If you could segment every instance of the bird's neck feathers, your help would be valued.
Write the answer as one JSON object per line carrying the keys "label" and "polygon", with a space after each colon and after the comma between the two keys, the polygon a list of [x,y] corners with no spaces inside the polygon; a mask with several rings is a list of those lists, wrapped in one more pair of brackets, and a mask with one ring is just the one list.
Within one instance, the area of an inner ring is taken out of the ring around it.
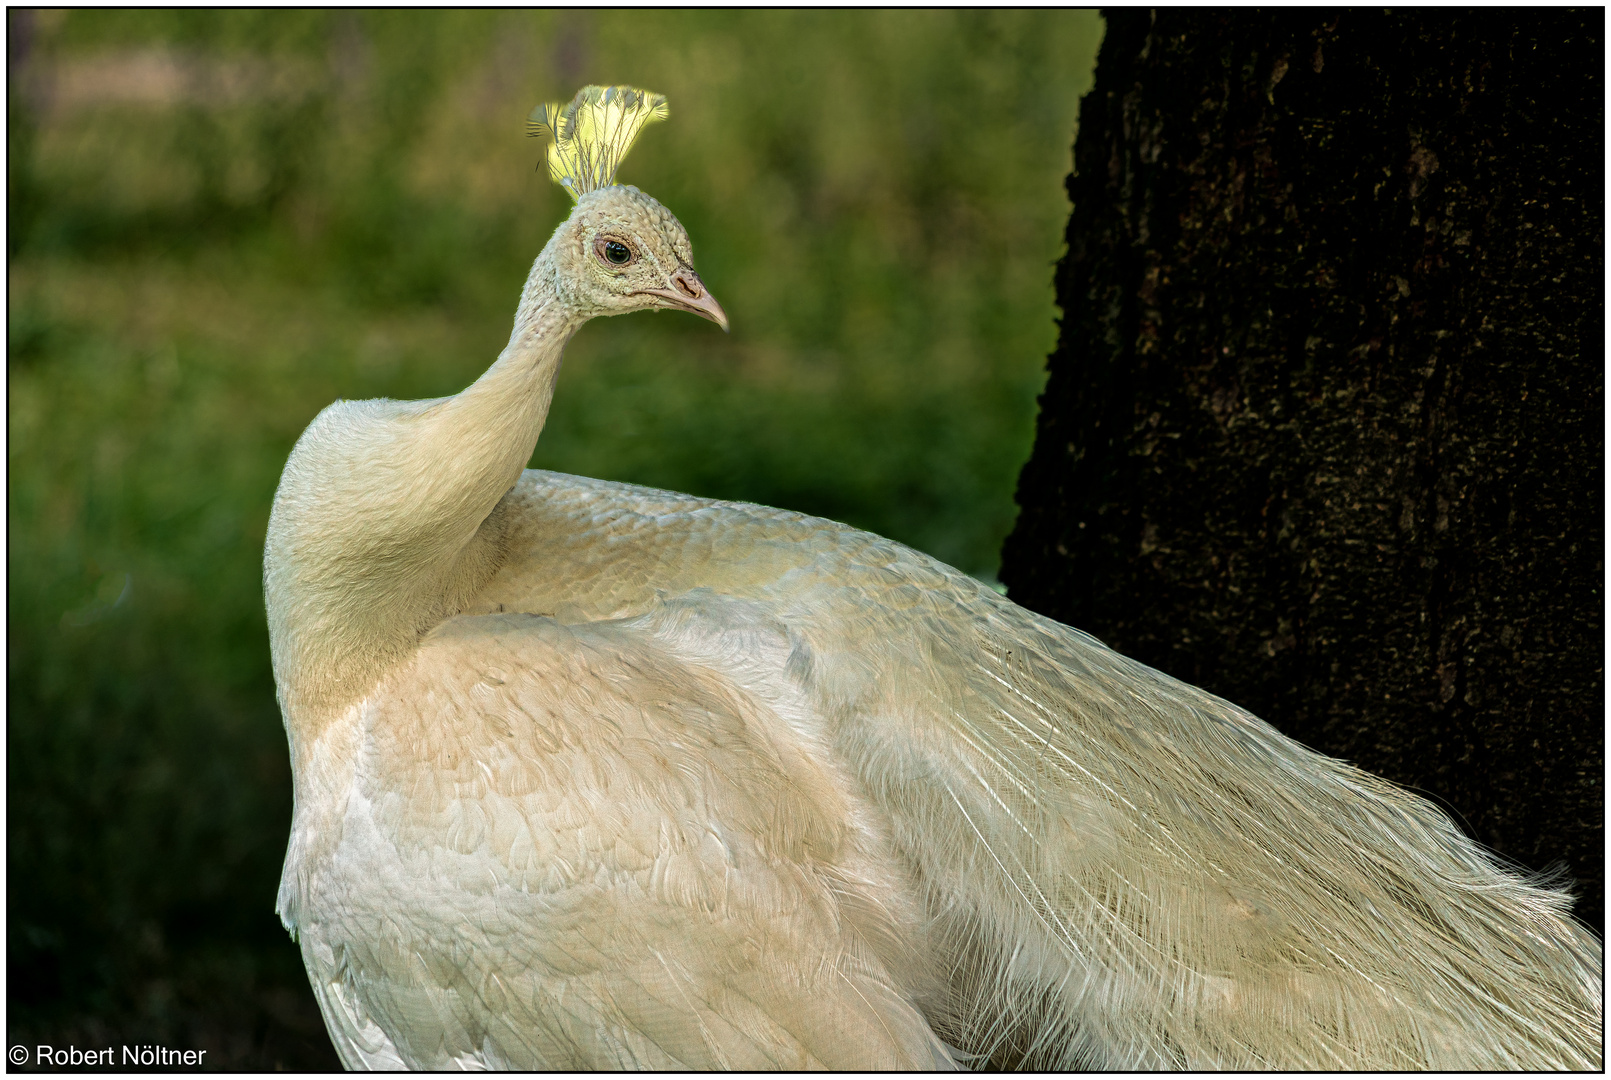
{"label": "bird's neck feathers", "polygon": [[565,344],[586,319],[563,302],[555,280],[562,228],[537,259],[523,291],[510,342],[483,376],[457,396],[427,401],[339,401],[321,412],[300,438],[282,475],[270,520],[265,555],[265,592],[275,673],[293,751],[370,690],[386,671],[409,656],[422,634],[463,606],[497,569],[503,555],[494,508],[520,476],[546,419]]}

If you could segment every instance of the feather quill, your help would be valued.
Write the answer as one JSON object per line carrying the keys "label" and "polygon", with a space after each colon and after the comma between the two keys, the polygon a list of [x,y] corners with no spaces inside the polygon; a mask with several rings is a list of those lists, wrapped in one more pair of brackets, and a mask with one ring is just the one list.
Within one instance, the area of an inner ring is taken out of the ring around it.
{"label": "feather quill", "polygon": [[581,89],[569,104],[547,103],[538,105],[527,118],[528,135],[548,139],[547,161],[551,178],[577,199],[588,192],[612,185],[619,166],[645,125],[669,118],[669,106],[666,96],[630,87],[590,85]]}

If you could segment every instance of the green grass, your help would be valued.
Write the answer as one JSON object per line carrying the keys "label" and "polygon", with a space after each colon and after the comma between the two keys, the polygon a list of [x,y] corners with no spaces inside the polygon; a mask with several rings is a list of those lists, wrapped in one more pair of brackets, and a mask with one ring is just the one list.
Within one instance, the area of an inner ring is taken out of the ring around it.
{"label": "green grass", "polygon": [[583,82],[631,82],[669,95],[672,120],[648,129],[620,175],[668,204],[690,230],[698,269],[733,319],[730,337],[691,317],[641,315],[593,323],[575,339],[533,465],[824,514],[901,539],[981,577],[993,574],[1055,329],[1051,275],[1068,209],[1062,189],[1079,95],[1088,88],[1101,22],[1089,12],[342,13],[105,11],[23,16],[27,55],[13,64],[9,122],[9,953],[11,1042],[158,1041],[209,1048],[211,1065],[315,1067],[331,1060],[295,952],[271,912],[289,817],[289,774],[269,667],[260,588],[262,536],[277,475],[298,432],[332,398],[452,394],[473,379],[503,346],[526,268],[570,203],[540,172],[522,120],[537,101],[566,99]]}

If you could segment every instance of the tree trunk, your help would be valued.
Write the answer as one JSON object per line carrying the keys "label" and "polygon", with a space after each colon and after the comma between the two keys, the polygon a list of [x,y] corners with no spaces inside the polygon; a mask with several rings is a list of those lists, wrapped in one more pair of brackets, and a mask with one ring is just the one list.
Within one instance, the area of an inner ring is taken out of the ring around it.
{"label": "tree trunk", "polygon": [[1603,921],[1602,461],[1602,13],[1550,10],[1240,11],[1112,12],[1093,90],[1084,101],[1069,190],[1075,204],[1056,284],[1065,315],[1001,573],[1014,601],[1093,633],[1114,648],[1247,707],[1296,739],[1436,798],[1478,840],[1534,870],[1562,862],[1577,882],[1578,915],[1598,929]]}

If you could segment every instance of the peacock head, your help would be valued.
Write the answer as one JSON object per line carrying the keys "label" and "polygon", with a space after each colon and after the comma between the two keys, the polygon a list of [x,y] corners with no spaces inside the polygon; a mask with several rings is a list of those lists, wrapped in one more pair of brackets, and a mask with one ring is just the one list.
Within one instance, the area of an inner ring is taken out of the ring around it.
{"label": "peacock head", "polygon": [[643,126],[670,114],[665,97],[626,87],[588,86],[567,105],[539,105],[528,119],[529,134],[550,139],[547,156],[550,175],[578,201],[570,216],[556,233],[554,251],[558,263],[556,280],[562,299],[574,310],[589,317],[661,308],[693,312],[728,328],[727,317],[693,269],[691,246],[685,229],[664,206],[635,187],[614,184],[616,170]]}
{"label": "peacock head", "polygon": [[556,279],[562,297],[572,309],[590,316],[619,314],[646,309],[673,309],[699,314],[728,329],[727,316],[693,269],[691,245],[684,228],[663,204],[633,187],[611,185],[582,195],[568,220],[561,226],[556,255],[559,264]]}

